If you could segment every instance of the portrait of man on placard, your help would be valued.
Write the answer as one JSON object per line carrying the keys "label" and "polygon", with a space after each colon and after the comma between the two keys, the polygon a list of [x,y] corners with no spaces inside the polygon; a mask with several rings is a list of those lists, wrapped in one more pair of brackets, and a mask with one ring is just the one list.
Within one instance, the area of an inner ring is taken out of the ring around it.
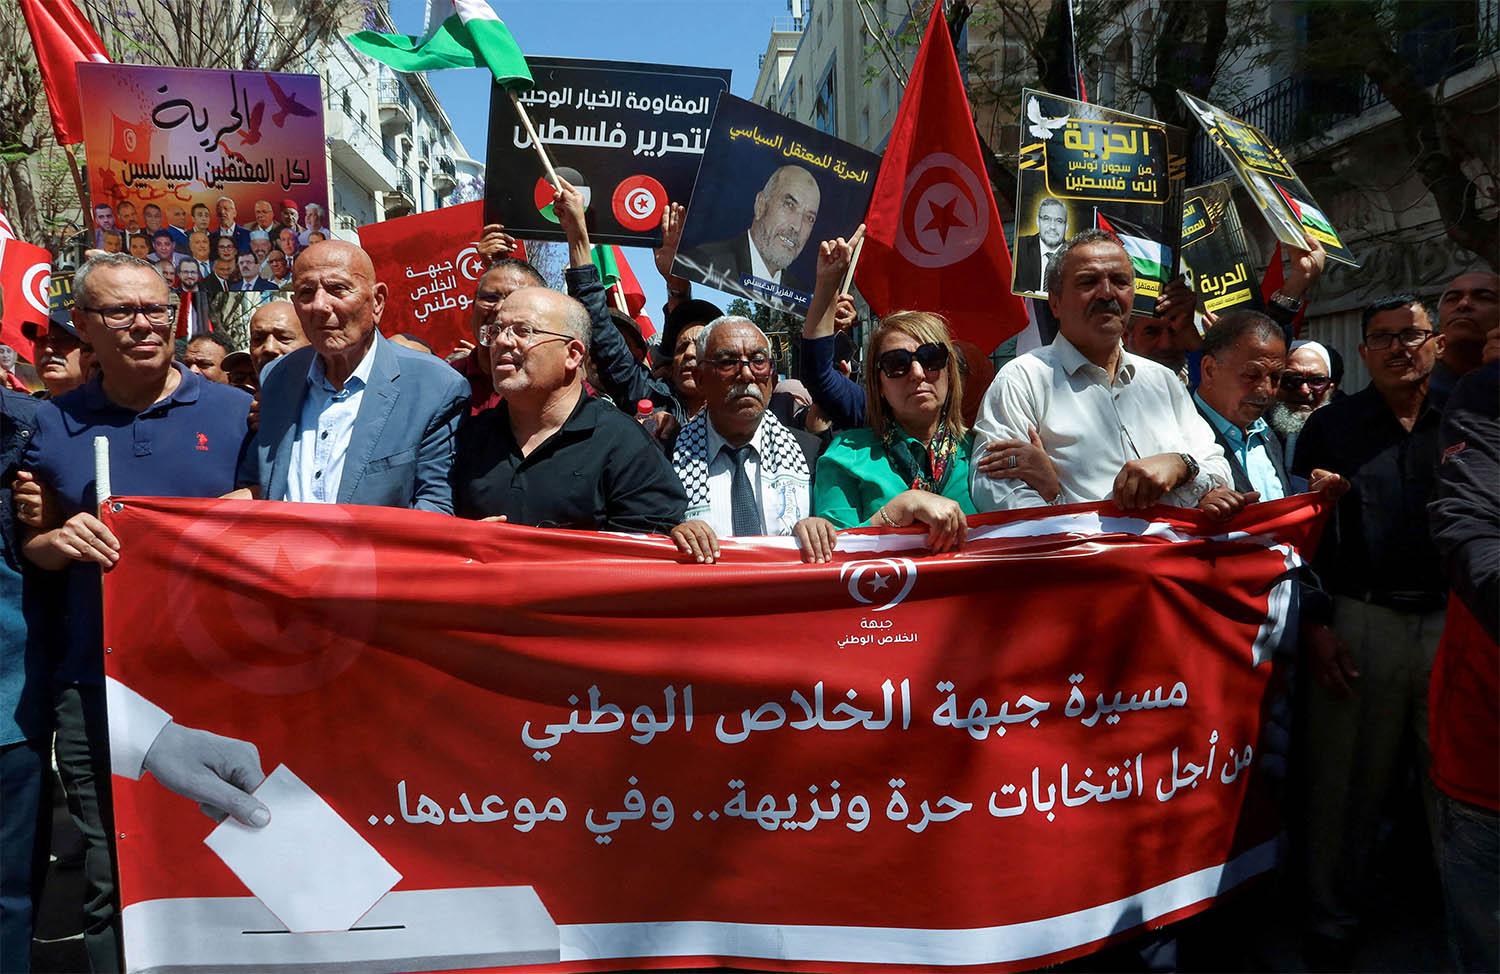
{"label": "portrait of man on placard", "polygon": [[1039,198],[1035,215],[1036,233],[1018,236],[1015,249],[1013,291],[1045,297],[1047,293],[1046,274],[1049,260],[1060,253],[1070,235],[1069,230],[1070,215],[1067,204],[1055,197],[1044,195]]}
{"label": "portrait of man on placard", "polygon": [[811,291],[811,284],[789,269],[805,249],[817,219],[821,196],[818,182],[807,168],[793,164],[782,166],[773,171],[762,188],[754,197],[750,224],[744,232],[696,247],[692,255],[708,273],[721,281],[714,286],[731,293],[746,294],[743,278],[750,277],[801,292]]}

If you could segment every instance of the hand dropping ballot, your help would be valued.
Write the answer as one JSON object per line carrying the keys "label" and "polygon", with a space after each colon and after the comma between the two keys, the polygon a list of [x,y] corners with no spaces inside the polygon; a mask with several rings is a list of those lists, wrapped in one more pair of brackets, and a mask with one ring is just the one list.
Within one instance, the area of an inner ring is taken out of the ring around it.
{"label": "hand dropping ballot", "polygon": [[350,930],[403,877],[326,802],[284,765],[279,765],[253,794],[272,812],[269,824],[258,829],[245,826],[230,818],[221,823],[204,841],[292,933]]}

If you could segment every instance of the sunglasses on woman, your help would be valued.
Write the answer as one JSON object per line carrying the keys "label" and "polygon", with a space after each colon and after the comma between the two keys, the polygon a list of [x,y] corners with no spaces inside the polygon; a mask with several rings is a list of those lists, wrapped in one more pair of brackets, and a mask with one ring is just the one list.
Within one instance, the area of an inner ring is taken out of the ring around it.
{"label": "sunglasses on woman", "polygon": [[891,349],[881,354],[877,360],[878,369],[887,377],[893,379],[901,378],[907,375],[914,360],[921,365],[925,373],[932,374],[942,371],[949,363],[949,353],[947,347],[940,343],[933,342],[920,345],[916,350],[900,349]]}

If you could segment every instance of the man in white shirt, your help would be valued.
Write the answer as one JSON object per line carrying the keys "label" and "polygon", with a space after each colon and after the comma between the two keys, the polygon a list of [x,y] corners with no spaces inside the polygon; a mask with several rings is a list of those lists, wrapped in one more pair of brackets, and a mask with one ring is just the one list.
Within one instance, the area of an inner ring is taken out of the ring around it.
{"label": "man in white shirt", "polygon": [[709,323],[697,338],[698,388],[706,395],[705,408],[681,430],[673,450],[673,466],[688,495],[686,520],[671,532],[680,550],[707,564],[716,560],[718,537],[796,535],[804,553],[825,554],[822,538],[832,547],[832,523],[810,516],[812,475],[821,444],[815,436],[785,427],[767,408],[775,375],[775,364],[767,337],[753,322],[738,316],[723,316]]}
{"label": "man in white shirt", "polygon": [[[1133,299],[1134,273],[1125,249],[1109,234],[1089,229],[1070,239],[1055,263],[1048,282],[1049,304],[1059,321],[1059,333],[1050,345],[1013,360],[1001,370],[984,397],[976,427],[971,495],[977,510],[986,511],[1113,499],[1121,509],[1142,509],[1157,503],[1201,508],[1224,517],[1242,508],[1247,499],[1228,488],[1232,476],[1221,447],[1173,371],[1124,350],[1122,340]],[[1006,448],[997,480],[979,469],[988,442],[1009,440],[1027,444],[1033,429],[1055,469],[1061,491],[1049,499],[1007,472],[1018,469],[1025,446]]]}

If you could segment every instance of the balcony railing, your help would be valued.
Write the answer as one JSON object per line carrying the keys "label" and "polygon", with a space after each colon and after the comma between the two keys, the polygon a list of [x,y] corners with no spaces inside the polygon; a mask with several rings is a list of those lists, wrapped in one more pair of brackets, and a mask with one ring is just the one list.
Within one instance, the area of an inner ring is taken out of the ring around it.
{"label": "balcony railing", "polygon": [[[1273,144],[1285,148],[1313,137],[1385,103],[1381,88],[1362,74],[1342,84],[1296,74],[1282,80],[1233,107],[1225,106],[1231,113],[1262,130]],[[1399,50],[1413,54],[1406,60],[1418,81],[1429,86],[1474,66],[1497,49],[1497,34],[1494,24],[1486,20],[1473,41],[1456,47],[1422,43],[1427,38],[1414,32],[1402,38]],[[1225,159],[1200,128],[1194,134],[1189,177],[1192,186],[1222,177],[1230,169]]]}

